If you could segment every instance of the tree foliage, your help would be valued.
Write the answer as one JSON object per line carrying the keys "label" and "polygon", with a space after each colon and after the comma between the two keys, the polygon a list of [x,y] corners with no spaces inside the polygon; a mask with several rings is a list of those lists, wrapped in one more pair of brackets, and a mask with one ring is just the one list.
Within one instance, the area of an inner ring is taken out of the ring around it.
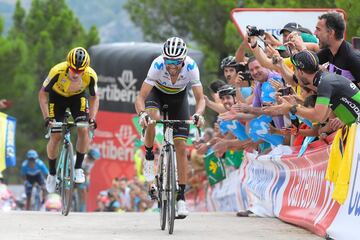
{"label": "tree foliage", "polygon": [[[46,145],[42,115],[39,107],[37,95],[43,81],[52,66],[58,62],[65,60],[67,52],[72,48],[76,46],[82,46],[87,48],[100,42],[96,27],[92,27],[89,32],[86,32],[78,19],[68,7],[64,0],[33,0],[31,7],[28,13],[23,9],[19,0],[17,0],[16,6],[13,18],[14,23],[7,37],[0,36],[0,70],[2,73],[0,84],[0,98],[6,98],[13,101],[13,107],[5,112],[17,118],[17,137],[16,135],[18,165],[24,157],[24,152],[31,148],[38,150],[45,159],[46,156],[45,151]],[[0,26],[4,26],[1,19]]]}
{"label": "tree foliage", "polygon": [[[245,1],[223,0],[193,1],[189,0],[169,1],[143,0],[128,0],[125,6],[135,24],[142,28],[146,39],[152,41],[162,42],[170,36],[181,36],[191,43],[196,43],[195,47],[203,51],[205,55],[205,64],[206,72],[219,72],[219,62],[226,55],[233,54],[242,40],[233,23],[230,18],[230,14],[231,10],[237,7],[260,8],[341,8],[347,11],[348,16],[347,21],[347,37],[348,41],[354,35],[360,35],[360,29],[359,25],[360,19],[360,2],[356,0],[304,0],[300,1],[296,0],[243,0]],[[206,77],[207,80],[211,79]]]}

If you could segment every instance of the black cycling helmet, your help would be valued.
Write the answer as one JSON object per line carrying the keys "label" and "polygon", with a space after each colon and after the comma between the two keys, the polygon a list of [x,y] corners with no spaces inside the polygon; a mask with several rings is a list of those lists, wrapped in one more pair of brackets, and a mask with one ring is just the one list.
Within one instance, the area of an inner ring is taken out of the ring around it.
{"label": "black cycling helmet", "polygon": [[221,87],[218,92],[220,98],[221,98],[228,95],[235,97],[236,95],[236,90],[233,86],[229,85],[225,85]]}
{"label": "black cycling helmet", "polygon": [[291,61],[295,67],[305,72],[310,73],[314,73],[319,70],[319,60],[316,53],[313,52],[308,50],[304,50],[295,54],[291,57]]}
{"label": "black cycling helmet", "polygon": [[231,67],[235,68],[236,72],[242,71],[246,71],[247,66],[239,63],[240,62],[237,62],[235,57],[233,56],[229,56],[225,58],[221,61],[221,62],[220,66],[223,71],[225,67]]}

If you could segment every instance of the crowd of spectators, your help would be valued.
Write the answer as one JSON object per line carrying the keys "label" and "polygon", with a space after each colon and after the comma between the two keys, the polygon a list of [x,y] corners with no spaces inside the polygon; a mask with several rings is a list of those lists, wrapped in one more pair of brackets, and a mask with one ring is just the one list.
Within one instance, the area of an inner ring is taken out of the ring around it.
{"label": "crowd of spectators", "polygon": [[127,212],[143,212],[149,209],[153,209],[154,202],[148,196],[148,189],[147,185],[139,181],[137,177],[131,180],[124,177],[120,178],[116,177],[112,180],[112,184],[110,188],[106,190],[100,192],[97,198],[97,211],[116,212],[126,211]]}
{"label": "crowd of spectators", "polygon": [[[317,87],[312,84],[305,84],[302,79],[311,67],[315,68],[313,72],[330,72],[338,74],[348,79],[358,86],[360,81],[360,53],[344,40],[345,22],[341,13],[330,12],[319,16],[314,34],[308,29],[302,27],[300,23],[287,23],[280,32],[283,37],[281,41],[274,36],[254,26],[248,26],[246,34],[234,57],[230,56],[224,58],[220,64],[226,81],[216,80],[210,84],[211,96],[205,98],[207,106],[218,114],[217,121],[213,124],[219,124],[221,131],[212,138],[196,145],[199,154],[205,154],[210,148],[215,151],[218,156],[222,156],[226,150],[230,149],[251,151],[255,150],[259,153],[266,153],[278,145],[285,145],[294,146],[302,144],[306,136],[312,136],[316,139],[324,139],[328,135],[347,124],[335,114],[337,110],[331,104],[326,106],[328,110],[325,116],[321,119],[316,116],[308,119],[301,116],[297,110],[302,106],[306,108],[314,108],[319,101]],[[283,109],[275,105],[281,105],[290,102],[292,109]],[[245,56],[246,51],[252,52],[250,57]],[[305,66],[296,66],[296,61]],[[236,120],[236,125],[228,123]],[[356,100],[355,104],[359,104]]]}
{"label": "crowd of spectators", "polygon": [[[259,154],[285,154],[292,150],[288,146],[302,146],[308,136],[308,143],[317,140],[323,141],[328,144],[327,136],[337,130],[355,122],[360,111],[359,85],[360,81],[360,52],[344,39],[346,25],[342,14],[337,12],[328,12],[318,17],[315,32],[305,28],[299,23],[290,22],[281,29],[282,40],[278,39],[273,35],[253,26],[248,26],[244,39],[234,55],[224,58],[220,64],[225,80],[215,80],[210,85],[210,96],[205,97],[207,107],[211,109],[217,113],[217,118],[212,123],[211,137],[205,137],[195,144],[195,150],[190,154],[197,157],[213,152],[219,157],[223,157],[228,150],[253,152]],[[248,211],[237,216],[248,216]],[[277,151],[271,151],[278,147]]]}

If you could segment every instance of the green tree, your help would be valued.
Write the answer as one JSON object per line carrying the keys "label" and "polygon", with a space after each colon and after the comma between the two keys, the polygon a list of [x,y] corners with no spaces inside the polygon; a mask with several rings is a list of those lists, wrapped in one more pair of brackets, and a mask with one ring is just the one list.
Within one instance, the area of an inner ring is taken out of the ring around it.
{"label": "green tree", "polygon": [[[92,27],[89,32],[86,32],[78,19],[68,7],[64,0],[33,0],[28,15],[17,0],[16,6],[13,18],[14,24],[10,30],[7,37],[0,36],[0,70],[2,73],[0,84],[0,96],[6,98],[13,100],[13,106],[7,113],[17,118],[17,132],[16,139],[18,164],[20,165],[25,153],[29,148],[33,148],[39,151],[44,158],[45,155],[46,142],[44,138],[44,128],[42,116],[39,106],[37,95],[42,83],[52,66],[57,63],[65,60],[67,52],[72,48],[76,46],[81,46],[88,48],[92,45],[99,43],[99,37],[96,27]],[[9,169],[9,171],[13,171],[11,175],[18,176],[18,169]],[[0,26],[4,26],[1,19]]]}

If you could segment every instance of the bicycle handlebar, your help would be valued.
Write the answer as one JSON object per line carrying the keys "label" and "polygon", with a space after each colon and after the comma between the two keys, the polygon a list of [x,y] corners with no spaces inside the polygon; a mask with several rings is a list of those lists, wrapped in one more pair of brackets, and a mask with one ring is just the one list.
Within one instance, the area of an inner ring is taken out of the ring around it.
{"label": "bicycle handlebar", "polygon": [[[169,124],[180,123],[184,124],[195,125],[195,122],[192,120],[150,120],[149,119],[148,124]],[[198,141],[199,141],[201,135],[201,131],[199,127],[197,127],[197,134],[195,136],[195,140]],[[143,130],[142,134],[144,137],[146,128],[146,126]]]}
{"label": "bicycle handlebar", "polygon": [[[68,127],[73,128],[71,127],[85,128],[89,127],[89,123],[85,122],[64,122],[51,122],[51,127],[49,127],[47,132],[45,136],[46,139],[50,138],[51,130],[54,127]],[[93,133],[92,135],[91,133],[91,139],[92,137]]]}

